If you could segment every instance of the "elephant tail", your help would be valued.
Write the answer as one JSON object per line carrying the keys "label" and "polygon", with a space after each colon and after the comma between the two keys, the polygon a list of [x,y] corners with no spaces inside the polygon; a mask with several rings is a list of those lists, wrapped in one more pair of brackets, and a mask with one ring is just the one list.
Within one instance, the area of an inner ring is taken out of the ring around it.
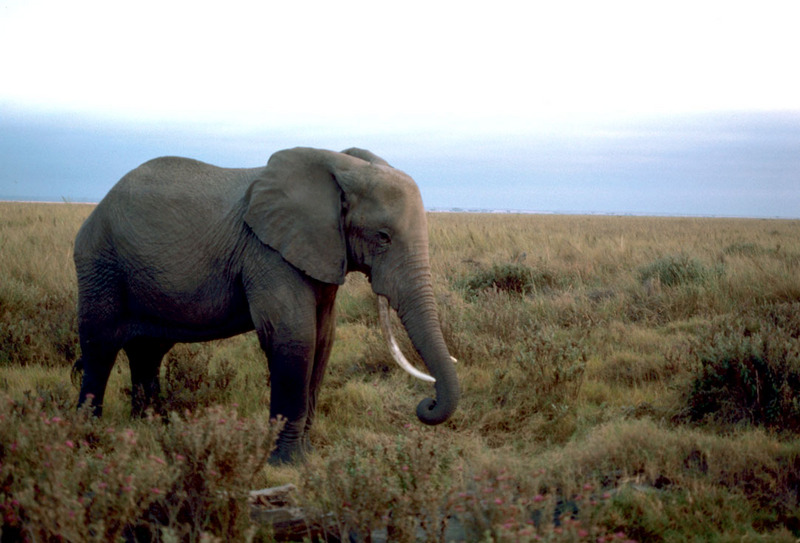
{"label": "elephant tail", "polygon": [[75,386],[80,386],[81,382],[82,375],[84,370],[84,366],[83,359],[79,358],[73,365],[71,369],[70,376],[71,383]]}

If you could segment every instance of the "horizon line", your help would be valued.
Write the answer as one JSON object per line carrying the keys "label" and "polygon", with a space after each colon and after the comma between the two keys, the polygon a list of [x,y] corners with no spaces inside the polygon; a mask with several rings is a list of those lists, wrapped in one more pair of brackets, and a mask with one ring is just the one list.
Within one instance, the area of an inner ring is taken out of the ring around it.
{"label": "horizon line", "polygon": [[[573,210],[561,211],[531,210],[492,208],[473,208],[437,206],[425,209],[427,213],[444,213],[532,215],[575,216],[590,216],[658,218],[697,218],[720,219],[765,220],[800,220],[800,216],[795,217],[775,215],[769,216],[694,214],[687,214],[664,212],[641,212],[633,211],[629,212]],[[52,200],[9,199],[0,197],[0,203],[41,204],[53,205],[58,204],[93,205],[97,205],[100,201],[78,201],[64,198],[60,201]]]}

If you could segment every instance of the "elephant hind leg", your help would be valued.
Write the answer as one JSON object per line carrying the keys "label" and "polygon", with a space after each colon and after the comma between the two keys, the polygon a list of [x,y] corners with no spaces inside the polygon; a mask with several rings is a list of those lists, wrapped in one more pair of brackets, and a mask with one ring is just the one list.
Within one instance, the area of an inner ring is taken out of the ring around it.
{"label": "elephant hind leg", "polygon": [[73,378],[82,370],[81,385],[78,402],[79,407],[83,406],[89,399],[95,416],[101,416],[106,386],[118,353],[124,344],[127,331],[122,318],[123,298],[119,282],[119,276],[112,265],[106,262],[76,258],[76,268],[78,272],[78,315],[81,356],[73,369]]}
{"label": "elephant hind leg", "polygon": [[81,385],[78,403],[79,408],[89,401],[94,415],[101,416],[105,392],[109,376],[120,347],[107,341],[89,342],[82,338],[81,343],[82,356],[75,366],[78,370],[82,370]]}
{"label": "elephant hind leg", "polygon": [[174,345],[174,341],[142,337],[137,337],[125,344],[124,349],[129,360],[131,379],[131,394],[132,416],[137,417],[143,416],[149,407],[159,408],[160,391],[159,370],[163,357]]}

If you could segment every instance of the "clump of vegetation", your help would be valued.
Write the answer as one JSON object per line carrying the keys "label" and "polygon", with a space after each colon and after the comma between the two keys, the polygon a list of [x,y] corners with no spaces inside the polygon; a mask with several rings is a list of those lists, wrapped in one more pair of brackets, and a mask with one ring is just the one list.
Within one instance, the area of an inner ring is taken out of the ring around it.
{"label": "clump of vegetation", "polygon": [[206,407],[228,401],[232,392],[230,385],[236,374],[235,366],[228,360],[224,358],[216,364],[212,364],[212,351],[204,346],[179,344],[172,348],[164,360],[164,384],[161,401],[163,412],[173,411],[180,412],[200,406]]}
{"label": "clump of vegetation", "polygon": [[484,540],[502,542],[517,542],[548,541],[559,542],[584,541],[618,541],[622,543],[633,543],[623,531],[609,526],[610,514],[612,506],[612,494],[589,482],[584,482],[576,493],[565,496],[560,489],[551,487],[544,482],[546,472],[542,470],[521,477],[502,467],[495,467],[476,474],[466,480],[462,488],[453,490],[449,503],[452,516],[460,521],[467,541]]}
{"label": "clump of vegetation", "polygon": [[781,441],[760,430],[720,435],[707,432],[705,428],[678,427],[671,430],[650,419],[631,421],[614,421],[596,425],[581,439],[570,442],[540,459],[549,468],[542,478],[547,486],[575,492],[582,480],[597,481],[597,493],[611,493],[611,505],[597,521],[615,531],[622,528],[627,535],[639,541],[762,539],[773,541],[796,541],[800,527],[800,497],[797,492],[800,475],[800,444],[797,440]]}
{"label": "clump of vegetation", "polygon": [[441,540],[446,526],[446,501],[451,483],[453,455],[439,446],[429,433],[408,424],[403,435],[368,446],[356,444],[342,444],[332,451],[324,465],[310,464],[302,470],[302,494],[305,506],[318,525],[336,540],[354,536],[362,540],[369,540],[374,531],[385,530],[390,541],[414,541],[419,534],[423,534],[426,541]]}
{"label": "clump of vegetation", "polygon": [[78,339],[75,315],[75,297],[69,295],[53,297],[46,296],[31,305],[4,296],[4,288],[0,287],[0,366],[24,366],[30,364],[43,365],[53,367],[66,366],[74,363],[77,358]]}
{"label": "clump of vegetation", "polygon": [[174,474],[167,465],[152,460],[144,449],[138,446],[136,432],[129,428],[102,427],[85,412],[46,410],[42,398],[30,397],[17,401],[3,394],[0,398],[0,503],[5,512],[1,531],[4,537],[47,541],[58,536],[70,541],[116,541],[141,518],[166,484],[171,484]]}
{"label": "clump of vegetation", "polygon": [[487,269],[479,269],[469,274],[458,281],[456,286],[462,290],[470,297],[480,292],[493,289],[518,296],[523,296],[555,288],[559,283],[558,277],[549,271],[532,268],[522,263],[496,263]]}
{"label": "clump of vegetation", "polygon": [[300,502],[312,519],[308,525],[325,540],[370,540],[376,536],[383,536],[390,541],[421,541],[480,540],[501,542],[572,541],[584,539],[630,541],[622,531],[609,526],[613,495],[591,483],[584,483],[565,496],[562,489],[547,485],[543,469],[521,474],[497,465],[474,472],[464,467],[457,450],[448,450],[436,442],[445,437],[435,430],[423,430],[408,424],[403,435],[393,437],[371,446],[350,443],[337,446],[322,465],[313,463],[303,467]]}
{"label": "clump of vegetation", "polygon": [[261,421],[239,417],[235,409],[212,406],[193,413],[187,411],[181,416],[174,412],[170,415],[168,431],[160,431],[156,437],[164,456],[156,460],[175,471],[174,483],[164,489],[163,497],[151,506],[147,514],[151,528],[155,525],[161,533],[169,533],[180,540],[201,541],[205,533],[222,535],[228,540],[243,540],[250,529],[248,495],[254,487],[256,476],[266,465],[282,425],[282,421]]}
{"label": "clump of vegetation", "polygon": [[[581,388],[588,354],[585,343],[577,339],[559,338],[555,333],[537,332],[528,337],[518,347],[509,365],[496,369],[487,389],[481,394],[491,407],[486,408],[481,425],[486,433],[504,441],[506,434],[526,433],[547,439],[564,440],[570,434],[562,435],[553,430],[558,426],[571,428],[565,419],[570,415]],[[540,429],[537,424],[545,424]]]}
{"label": "clump of vegetation", "polygon": [[639,277],[642,283],[650,283],[656,280],[660,285],[668,287],[684,285],[702,285],[714,277],[720,275],[720,270],[707,267],[695,258],[681,254],[662,257],[639,270]]}
{"label": "clump of vegetation", "polygon": [[722,251],[724,255],[732,256],[755,257],[767,255],[776,251],[762,247],[758,244],[750,242],[735,242],[725,247]]}
{"label": "clump of vegetation", "polygon": [[4,540],[118,541],[123,538],[145,540],[173,537],[183,541],[199,541],[204,537],[212,536],[235,541],[243,540],[251,528],[248,517],[247,495],[273,447],[280,426],[239,418],[233,409],[216,407],[182,417],[172,416],[168,426],[149,421],[144,428],[110,426],[90,416],[87,410],[61,410],[38,396],[30,395],[19,401],[0,393],[0,532]]}
{"label": "clump of vegetation", "polygon": [[722,265],[708,266],[702,263],[700,259],[681,253],[660,258],[638,269],[638,280],[641,287],[629,289],[626,303],[623,310],[629,319],[636,322],[645,322],[658,325],[687,319],[700,315],[708,316],[717,313],[731,303],[725,284]]}
{"label": "clump of vegetation", "polygon": [[366,276],[360,273],[352,273],[347,276],[347,287],[341,290],[337,297],[336,309],[337,323],[342,324],[361,324],[374,323],[377,318],[377,308],[376,297]]}
{"label": "clump of vegetation", "polygon": [[688,399],[688,413],[692,420],[710,419],[718,422],[738,424],[745,423],[798,432],[800,428],[800,400],[797,393],[800,389],[800,303],[774,305],[731,319],[726,319],[709,330],[708,335],[696,341],[689,353],[695,369],[695,377]]}

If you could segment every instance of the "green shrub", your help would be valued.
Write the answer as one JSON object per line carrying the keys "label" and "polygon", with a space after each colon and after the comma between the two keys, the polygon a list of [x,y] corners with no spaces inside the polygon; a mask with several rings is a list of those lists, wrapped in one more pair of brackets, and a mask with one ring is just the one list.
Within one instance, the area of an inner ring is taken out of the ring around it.
{"label": "green shrub", "polygon": [[473,296],[480,292],[494,289],[514,295],[523,296],[554,288],[559,285],[559,278],[554,274],[546,270],[535,269],[521,263],[505,263],[501,264],[494,264],[488,269],[479,269],[458,280],[455,286],[469,296]]}
{"label": "green shrub", "polygon": [[690,348],[690,356],[694,364],[695,377],[688,398],[688,414],[692,420],[710,419],[725,423],[747,423],[800,432],[800,401],[797,394],[800,386],[800,302],[769,307],[722,322],[711,329],[706,337],[702,337]]}
{"label": "green shrub", "polygon": [[670,255],[659,259],[640,269],[639,274],[640,281],[645,284],[657,281],[660,285],[669,287],[683,285],[701,285],[707,283],[711,278],[721,275],[721,270],[708,268],[698,260],[685,255]]}

